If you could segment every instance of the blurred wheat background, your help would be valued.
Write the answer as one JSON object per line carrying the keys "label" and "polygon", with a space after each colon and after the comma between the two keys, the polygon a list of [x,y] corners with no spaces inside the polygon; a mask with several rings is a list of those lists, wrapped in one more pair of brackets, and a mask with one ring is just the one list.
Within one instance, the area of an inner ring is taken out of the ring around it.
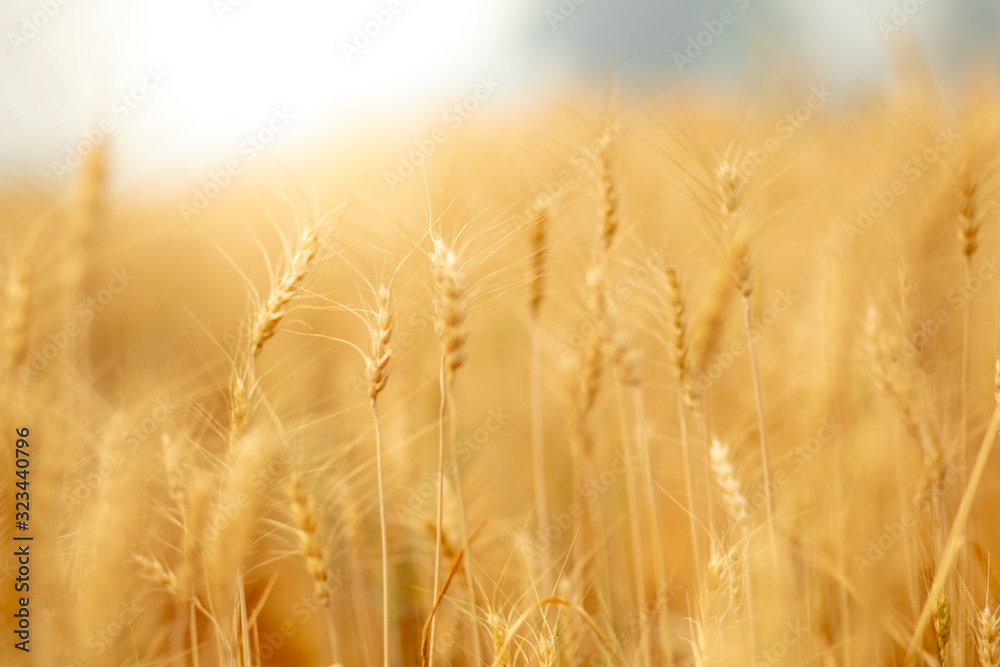
{"label": "blurred wheat background", "polygon": [[[455,3],[385,3],[343,10],[252,2],[64,4],[56,1],[5,7],[3,179],[0,201],[2,432],[0,538],[14,546],[16,494],[31,492],[31,653],[15,649],[18,563],[10,546],[1,562],[4,665],[824,665],[1000,665],[1000,580],[991,558],[998,545],[1000,381],[996,191],[1000,96],[986,24],[997,10],[972,3],[785,6],[741,2],[653,7],[641,2],[464,7]],[[19,486],[13,445],[23,427],[30,427],[31,485]]]}

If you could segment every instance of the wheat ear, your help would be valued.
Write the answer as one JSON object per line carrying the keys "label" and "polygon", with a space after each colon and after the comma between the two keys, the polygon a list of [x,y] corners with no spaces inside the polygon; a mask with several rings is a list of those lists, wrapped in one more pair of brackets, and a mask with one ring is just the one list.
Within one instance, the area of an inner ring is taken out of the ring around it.
{"label": "wheat ear", "polygon": [[949,601],[947,595],[942,595],[939,600],[934,612],[934,624],[939,650],[939,654],[941,662],[941,667],[947,667],[950,663],[948,658],[951,629],[951,617]]}
{"label": "wheat ear", "polygon": [[328,555],[322,539],[315,500],[311,493],[306,491],[298,475],[293,473],[288,488],[288,496],[290,500],[294,527],[298,540],[298,548],[306,563],[306,569],[313,581],[315,595],[325,605],[329,599]]}
{"label": "wheat ear", "polygon": [[250,349],[254,357],[259,355],[265,343],[275,335],[278,326],[286,314],[288,305],[299,290],[316,264],[321,245],[320,232],[316,227],[309,227],[303,232],[298,248],[286,270],[273,285],[266,301],[262,304],[252,322],[250,332]]}
{"label": "wheat ear", "polygon": [[178,599],[184,599],[185,593],[178,577],[171,569],[156,558],[151,558],[136,554],[134,558],[142,570],[143,576],[167,591]]}
{"label": "wheat ear", "polygon": [[976,637],[977,651],[981,667],[1000,667],[1000,607],[991,612],[988,600],[983,609],[976,614],[974,629]]}
{"label": "wheat ear", "polygon": [[731,527],[740,537],[745,537],[748,532],[748,524],[747,502],[730,459],[729,445],[723,445],[717,438],[713,438],[709,453],[713,475],[721,493]]}
{"label": "wheat ear", "polygon": [[287,488],[287,492],[291,505],[293,527],[297,537],[297,546],[306,563],[306,569],[313,582],[314,597],[325,609],[333,660],[337,661],[339,654],[339,644],[330,606],[329,556],[321,534],[320,521],[314,496],[305,489],[297,473],[293,471]]}
{"label": "wheat ear", "polygon": [[599,220],[598,237],[601,248],[606,255],[610,254],[611,246],[615,238],[619,223],[618,201],[616,184],[610,158],[610,142],[607,137],[602,137],[600,149],[596,157],[598,170],[598,187],[599,199],[598,210]]}
{"label": "wheat ear", "polygon": [[5,303],[6,309],[3,327],[3,350],[7,361],[8,369],[12,372],[17,367],[23,364],[28,352],[28,320],[29,288],[27,264],[19,259],[15,259],[9,267]]}

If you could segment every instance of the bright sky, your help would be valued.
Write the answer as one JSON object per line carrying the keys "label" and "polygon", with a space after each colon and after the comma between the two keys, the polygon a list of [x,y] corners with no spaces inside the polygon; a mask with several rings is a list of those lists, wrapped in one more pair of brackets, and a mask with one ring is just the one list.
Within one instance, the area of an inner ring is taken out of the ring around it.
{"label": "bright sky", "polygon": [[[444,103],[470,93],[481,75],[495,76],[509,84],[504,92],[553,94],[552,83],[590,75],[601,89],[608,65],[614,63],[618,83],[641,71],[667,84],[720,72],[740,77],[747,63],[762,54],[830,72],[842,82],[882,76],[889,71],[886,53],[893,40],[936,38],[952,50],[960,43],[947,34],[949,12],[969,20],[969,8],[982,0],[926,0],[898,37],[880,35],[875,20],[890,15],[892,0],[708,0],[699,3],[664,0],[2,0],[0,16],[0,177],[57,183],[52,167],[102,121],[109,127],[121,179],[138,183],[168,168],[202,169],[229,158],[243,138],[269,125],[277,112],[295,117],[281,133],[282,146],[305,143],[319,131],[329,137],[339,131],[357,136],[360,123],[418,123],[422,112],[439,114]],[[733,10],[738,18],[689,71],[679,75],[670,54],[725,8]]]}
{"label": "bright sky", "polygon": [[384,0],[372,2],[332,2],[321,0],[108,0],[96,3],[83,0],[5,1],[0,12],[0,26],[7,34],[0,58],[0,98],[8,131],[0,133],[0,151],[8,157],[0,167],[8,167],[11,156],[36,158],[47,152],[41,175],[51,176],[50,160],[64,158],[68,147],[84,139],[86,130],[105,121],[123,158],[144,167],[189,161],[190,156],[207,163],[230,155],[241,139],[267,126],[277,109],[294,117],[287,133],[301,134],[357,120],[367,110],[400,111],[399,118],[420,116],[418,111],[455,90],[470,92],[480,74],[497,72],[505,66],[494,59],[499,41],[517,16],[518,2],[472,3],[462,0]]}

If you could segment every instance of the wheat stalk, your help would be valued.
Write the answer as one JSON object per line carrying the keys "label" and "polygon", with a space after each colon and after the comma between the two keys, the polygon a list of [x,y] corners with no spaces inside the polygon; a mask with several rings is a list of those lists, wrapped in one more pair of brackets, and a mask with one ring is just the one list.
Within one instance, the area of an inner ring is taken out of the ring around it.
{"label": "wheat stalk", "polygon": [[[543,537],[548,535],[549,517],[545,465],[544,430],[542,408],[542,334],[540,320],[540,308],[545,295],[544,284],[547,256],[546,238],[549,219],[548,210],[543,206],[535,217],[530,228],[531,264],[530,326],[531,332],[530,405],[530,424],[537,524],[537,530]],[[550,577],[551,564],[549,559],[550,549],[546,547],[541,555],[546,582]]]}
{"label": "wheat stalk", "polygon": [[[482,663],[482,650],[479,637],[468,530],[456,441],[457,417],[454,396],[455,374],[465,361],[465,321],[467,305],[467,294],[462,264],[457,253],[439,238],[434,237],[431,259],[435,285],[435,299],[434,304],[435,328],[440,342],[442,363],[440,381],[441,403],[439,419],[439,476],[437,531],[435,550],[434,591],[438,590],[440,564],[444,493],[444,430],[447,417],[453,474],[456,493],[463,552],[468,560],[463,572],[473,620],[471,627],[476,664]],[[433,618],[430,630],[430,658],[432,663],[434,655],[435,625]]]}
{"label": "wheat stalk", "polygon": [[370,326],[371,342],[371,353],[366,358],[366,368],[369,384],[369,393],[375,433],[377,480],[378,489],[382,570],[383,640],[383,664],[388,667],[390,663],[390,649],[389,645],[390,631],[388,545],[385,500],[383,449],[378,409],[378,397],[385,387],[388,379],[391,356],[390,346],[395,323],[395,312],[389,287],[382,285],[377,292],[377,308],[374,325]]}
{"label": "wheat stalk", "polygon": [[715,173],[717,193],[721,206],[722,229],[728,237],[728,261],[736,287],[742,296],[748,353],[750,358],[757,412],[768,532],[773,562],[777,565],[777,542],[775,530],[772,487],[770,481],[770,462],[767,444],[762,391],[751,318],[751,297],[753,290],[750,233],[743,221],[746,179],[734,163],[723,161]]}
{"label": "wheat stalk", "polygon": [[[646,429],[646,412],[642,386],[635,382],[632,386],[632,399],[635,411],[636,437],[641,458],[644,483],[645,500],[651,515],[652,546],[654,554],[664,553],[658,510],[654,488],[654,481],[649,441]],[[669,667],[673,665],[673,653],[668,612],[664,601],[663,608],[659,609],[657,619],[662,653]],[[657,591],[662,590],[666,585],[667,579],[664,558],[653,556],[654,572],[657,582]]]}
{"label": "wheat stalk", "polygon": [[690,382],[686,320],[686,307],[680,280],[676,268],[668,261],[664,267],[664,275],[667,293],[668,311],[668,338],[673,369],[678,382],[678,396],[677,407],[681,436],[682,464],[684,468],[685,491],[688,503],[688,521],[696,572],[700,571],[700,553],[695,516],[692,466],[685,408],[685,403],[694,407],[697,402],[695,390]]}
{"label": "wheat stalk", "polygon": [[[627,509],[632,545],[633,569],[636,603],[641,609],[645,608],[646,587],[643,560],[644,547],[640,525],[639,506],[635,480],[636,471],[630,468],[626,473]],[[641,392],[641,380],[638,367],[638,355],[626,333],[622,331],[615,336],[614,347],[614,359],[616,374],[620,384],[634,392]],[[616,395],[619,408],[619,421],[621,429],[621,440],[623,449],[627,451],[632,448],[628,431],[621,386],[616,385]],[[647,632],[640,639],[639,653],[643,665],[650,665],[650,649]],[[635,446],[641,458],[641,440],[635,438]]]}
{"label": "wheat stalk", "polygon": [[[961,167],[958,179],[958,198],[957,217],[958,235],[964,260],[965,278],[966,289],[970,289],[972,282],[972,266],[973,258],[978,247],[978,235],[982,222],[982,217],[977,194],[979,186],[967,163]],[[970,463],[969,438],[969,373],[971,337],[972,297],[964,300],[963,311],[962,384],[961,400],[962,454],[962,474],[963,482]],[[970,567],[968,554],[962,563],[964,567],[963,574],[968,574]],[[959,623],[959,628],[965,628],[964,624]]]}

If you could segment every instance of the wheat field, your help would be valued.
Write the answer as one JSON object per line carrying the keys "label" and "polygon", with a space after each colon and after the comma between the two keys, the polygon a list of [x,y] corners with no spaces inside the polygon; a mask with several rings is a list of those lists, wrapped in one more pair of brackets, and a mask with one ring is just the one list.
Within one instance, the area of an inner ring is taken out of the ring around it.
{"label": "wheat field", "polygon": [[[2,423],[3,665],[87,666],[574,665],[1000,665],[1000,582],[996,437],[999,423],[997,174],[1000,91],[986,74],[949,88],[915,75],[862,99],[818,81],[785,81],[778,90],[745,97],[701,90],[617,96],[582,95],[566,104],[540,103],[519,114],[482,112],[428,158],[372,150],[374,136],[322,160],[257,167],[188,210],[195,197],[114,196],[115,137],[89,152],[59,191],[20,182],[3,191]],[[30,526],[18,527],[17,501],[30,497]]]}

